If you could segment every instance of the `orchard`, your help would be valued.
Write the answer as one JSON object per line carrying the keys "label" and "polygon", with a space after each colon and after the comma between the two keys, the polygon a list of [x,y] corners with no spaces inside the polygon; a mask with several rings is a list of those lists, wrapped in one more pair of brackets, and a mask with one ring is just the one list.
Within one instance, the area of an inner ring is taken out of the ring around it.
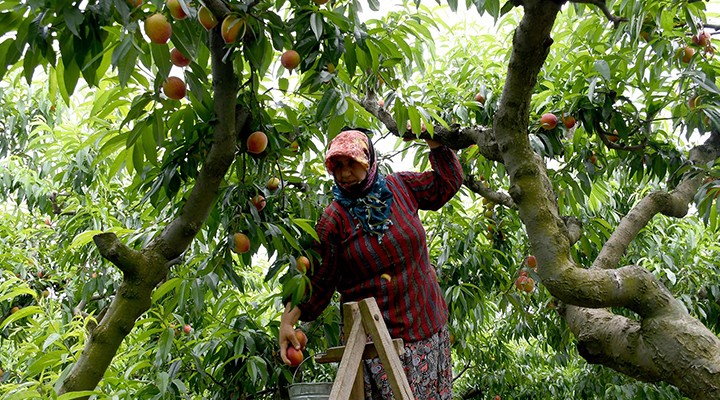
{"label": "orchard", "polygon": [[[368,128],[376,145],[382,172],[430,169],[423,139],[433,138],[457,152],[465,174],[461,192],[441,210],[422,212],[431,255],[449,310],[455,396],[464,399],[720,399],[720,166],[720,62],[715,55],[720,35],[720,10],[713,2],[646,0],[620,2],[523,0],[413,1],[394,6],[377,0],[207,1],[90,1],[79,3],[42,2],[9,2],[0,11],[5,31],[0,44],[0,398],[241,399],[286,398],[296,370],[280,361],[277,334],[285,298],[298,303],[311,289],[308,278],[319,265],[314,224],[332,198],[332,177],[326,173],[322,158],[329,141],[345,127]],[[293,365],[340,343],[338,298],[318,320],[298,325],[302,348],[293,354]],[[336,366],[305,361],[298,372],[304,382],[333,380]],[[399,284],[381,270],[377,281],[390,291]]]}

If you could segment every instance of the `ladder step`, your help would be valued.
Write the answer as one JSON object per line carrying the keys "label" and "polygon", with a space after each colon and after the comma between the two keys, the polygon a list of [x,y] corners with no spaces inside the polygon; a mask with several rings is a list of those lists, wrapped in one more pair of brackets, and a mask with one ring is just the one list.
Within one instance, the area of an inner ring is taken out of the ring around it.
{"label": "ladder step", "polygon": [[[314,361],[318,363],[327,363],[338,362],[341,360],[345,350],[345,346],[329,347],[325,352],[316,354],[314,357]],[[378,357],[378,352],[373,342],[369,342],[365,346],[362,356],[362,359],[370,359]],[[397,338],[392,340],[394,346],[399,356],[404,354],[404,343],[402,339]]]}

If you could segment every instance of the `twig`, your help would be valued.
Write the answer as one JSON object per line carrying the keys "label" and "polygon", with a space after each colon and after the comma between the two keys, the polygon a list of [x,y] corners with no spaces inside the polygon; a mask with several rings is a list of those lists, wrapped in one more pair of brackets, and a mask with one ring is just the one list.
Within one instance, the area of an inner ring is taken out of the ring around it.
{"label": "twig", "polygon": [[617,28],[621,22],[626,22],[627,20],[626,18],[613,15],[604,0],[572,0],[569,2],[578,3],[589,4],[594,5],[600,9],[603,13],[607,19],[613,22],[614,27]]}

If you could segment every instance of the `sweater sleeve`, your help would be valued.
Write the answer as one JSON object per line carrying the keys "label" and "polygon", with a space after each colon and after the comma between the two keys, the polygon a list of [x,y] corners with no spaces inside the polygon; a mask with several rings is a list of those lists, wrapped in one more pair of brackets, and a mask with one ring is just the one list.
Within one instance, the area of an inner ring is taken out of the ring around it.
{"label": "sweater sleeve", "polygon": [[463,175],[462,168],[456,155],[451,149],[445,146],[440,146],[431,150],[429,158],[433,170],[425,172],[401,172],[397,174],[407,186],[418,203],[419,209],[432,210],[437,210],[450,200],[457,192],[461,187],[463,180]]}
{"label": "sweater sleeve", "polygon": [[308,295],[298,306],[301,311],[300,319],[304,321],[311,321],[317,319],[330,302],[337,286],[337,270],[338,246],[332,239],[339,236],[334,234],[335,230],[334,218],[330,207],[328,207],[323,215],[318,222],[315,229],[318,234],[319,241],[314,244],[314,248],[320,256],[320,263],[308,274],[311,284]]}

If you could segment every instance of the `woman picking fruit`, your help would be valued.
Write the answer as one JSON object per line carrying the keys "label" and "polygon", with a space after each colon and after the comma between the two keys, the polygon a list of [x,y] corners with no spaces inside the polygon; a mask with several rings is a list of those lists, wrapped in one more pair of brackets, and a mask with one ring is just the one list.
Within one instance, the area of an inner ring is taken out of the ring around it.
{"label": "woman picking fruit", "polygon": [[[392,337],[404,339],[405,353],[401,359],[415,399],[452,399],[452,371],[449,333],[447,328],[448,310],[440,289],[434,269],[430,263],[425,232],[418,215],[418,210],[437,210],[452,198],[463,182],[462,169],[454,152],[436,141],[427,140],[433,172],[400,172],[384,176],[379,172],[373,144],[366,134],[357,130],[346,130],[332,140],[325,157],[325,167],[334,178],[334,200],[325,210],[315,228],[320,239],[315,248],[321,257],[319,265],[308,273],[312,286],[311,295],[298,305],[288,303],[281,319],[279,341],[283,362],[292,365],[287,356],[288,345],[300,349],[294,327],[298,320],[310,321],[318,317],[327,306],[336,290],[341,294],[343,302],[360,301],[369,297],[375,298]],[[392,391],[379,358],[365,361],[365,392],[367,398],[392,399]]]}

